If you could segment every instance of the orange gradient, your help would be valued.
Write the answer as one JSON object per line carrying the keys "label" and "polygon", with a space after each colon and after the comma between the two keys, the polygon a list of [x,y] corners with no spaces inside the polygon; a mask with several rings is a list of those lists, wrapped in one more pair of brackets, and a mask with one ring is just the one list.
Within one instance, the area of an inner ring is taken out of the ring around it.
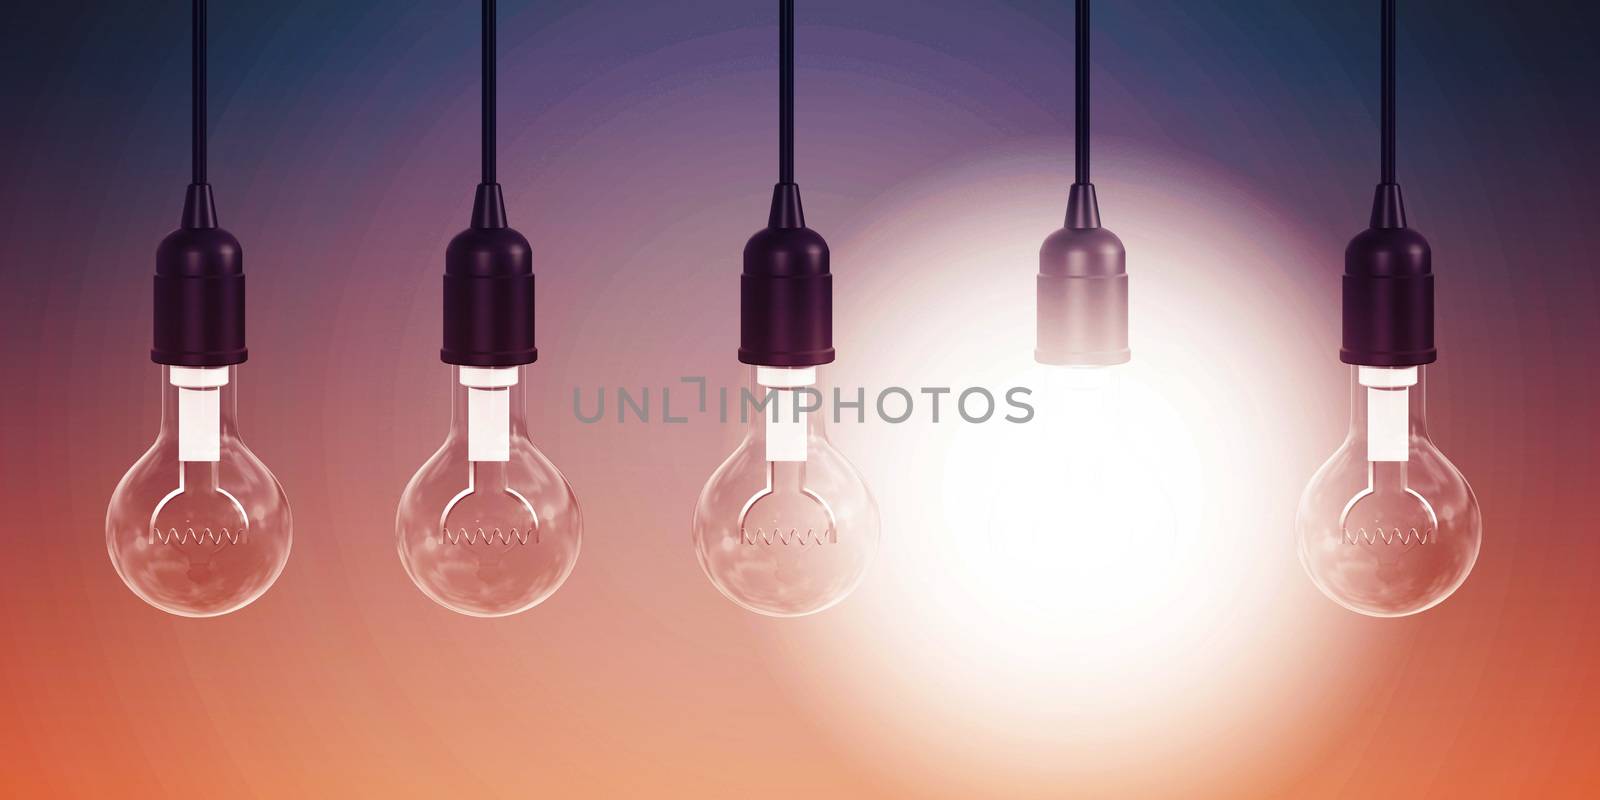
{"label": "orange gradient", "polygon": [[[1485,472],[1490,535],[1481,567],[1456,598],[1415,620],[1377,622],[1352,616],[1320,598],[1295,561],[1291,521],[1298,490],[1345,425],[1344,373],[1328,352],[1337,326],[1325,298],[1296,289],[1285,265],[1323,260],[1296,231],[1252,214],[1249,194],[1173,163],[1145,164],[1151,178],[1126,181],[1103,211],[1133,254],[1135,383],[1154,446],[1164,447],[1181,522],[1174,557],[1157,576],[1096,575],[1092,616],[1018,610],[1012,579],[960,558],[970,532],[952,526],[940,493],[957,438],[984,434],[983,425],[843,421],[838,445],[858,460],[884,509],[884,550],[855,597],[819,617],[778,622],[741,612],[704,581],[689,545],[689,514],[699,485],[739,433],[738,426],[576,422],[569,407],[575,386],[667,386],[700,371],[737,387],[733,359],[687,359],[673,334],[621,347],[630,334],[553,325],[548,359],[529,371],[530,432],[569,475],[589,521],[584,554],[566,587],[538,610],[503,620],[470,620],[436,607],[411,586],[392,551],[393,507],[409,473],[435,447],[448,421],[447,369],[429,359],[431,302],[408,309],[407,335],[353,375],[345,366],[365,346],[362,319],[379,311],[353,296],[339,315],[346,345],[291,364],[280,331],[266,326],[240,400],[243,432],[279,469],[296,509],[296,550],[279,584],[252,608],[217,620],[175,620],[145,607],[116,581],[95,532],[108,489],[151,432],[158,398],[134,391],[109,412],[102,393],[67,391],[70,425],[9,432],[7,451],[31,453],[26,472],[8,458],[7,538],[20,548],[4,565],[5,633],[13,648],[0,670],[13,724],[3,727],[3,784],[11,794],[501,796],[527,792],[621,796],[1058,796],[1062,791],[1121,796],[1340,796],[1399,786],[1427,794],[1539,785],[1571,788],[1590,744],[1543,727],[1577,724],[1598,699],[1571,671],[1594,646],[1570,632],[1584,617],[1520,612],[1510,593],[1571,609],[1583,596],[1570,580],[1528,585],[1504,484],[1481,457],[1490,442],[1464,447],[1463,463]],[[1028,370],[1030,255],[1052,224],[1059,187],[1036,148],[988,153],[911,181],[834,239],[840,265],[838,385],[1005,386]],[[1443,441],[1467,443],[1449,396],[1462,382],[1441,365],[1435,431]],[[151,371],[132,346],[94,382],[147,387]],[[642,290],[629,302],[637,316],[670,332],[680,321]],[[19,387],[30,407],[86,382],[64,372],[58,384]],[[1584,570],[1581,562],[1546,563],[1545,576]],[[1557,634],[1566,642],[1561,660],[1538,644]],[[1477,762],[1470,781],[1450,771],[1466,757]],[[1039,557],[1072,558],[1070,538]],[[1205,205],[1179,187],[1206,185]]]}
{"label": "orange gradient", "polygon": [[[1168,499],[1177,522],[1165,547],[1095,529],[1008,541],[1000,556],[963,486],[1013,470],[1047,476],[1069,457],[1028,426],[917,414],[905,424],[830,420],[829,437],[863,476],[882,514],[881,547],[850,598],[811,618],[767,619],[727,602],[697,564],[691,529],[697,496],[744,431],[703,414],[661,422],[661,391],[689,413],[696,375],[737,392],[739,247],[764,222],[776,152],[772,8],[762,3],[502,3],[500,169],[511,221],[534,244],[540,361],[525,370],[528,437],[568,481],[583,510],[583,550],[562,588],[529,612],[491,620],[453,614],[416,590],[395,552],[395,512],[408,481],[448,435],[452,376],[438,359],[443,248],[467,220],[477,163],[476,8],[355,1],[214,4],[213,176],[220,216],[247,253],[251,354],[237,385],[240,435],[279,479],[293,509],[293,552],[273,588],[237,614],[184,620],[148,607],[119,581],[104,544],[111,491],[157,434],[159,368],[148,361],[151,256],[178,216],[187,155],[186,9],[170,3],[40,4],[3,25],[6,97],[20,97],[0,134],[0,273],[0,797],[233,798],[1425,798],[1600,797],[1600,536],[1595,535],[1600,239],[1586,217],[1599,183],[1585,11],[1436,3],[1407,21],[1402,160],[1412,221],[1435,246],[1440,361],[1428,370],[1429,432],[1472,484],[1483,509],[1483,549],[1469,580],[1440,606],[1404,620],[1362,618],[1323,598],[1298,563],[1293,520],[1301,490],[1347,432],[1350,373],[1338,362],[1340,252],[1364,221],[1377,159],[1373,9],[1338,3],[1106,3],[1097,5],[1095,172],[1104,223],[1127,244],[1134,358],[1122,377],[1138,480]],[[833,250],[837,387],[1005,387],[1033,380],[1033,294],[1039,244],[1062,223],[1071,154],[1070,3],[878,0],[802,6],[797,159],[808,219]],[[652,421],[578,421],[572,403],[603,388],[652,391]]]}

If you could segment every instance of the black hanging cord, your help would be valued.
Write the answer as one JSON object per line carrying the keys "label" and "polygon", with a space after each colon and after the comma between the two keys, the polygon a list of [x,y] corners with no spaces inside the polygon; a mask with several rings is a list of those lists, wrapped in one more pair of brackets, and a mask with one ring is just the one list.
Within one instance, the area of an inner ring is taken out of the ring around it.
{"label": "black hanging cord", "polygon": [[1382,90],[1381,131],[1382,143],[1381,159],[1382,183],[1395,184],[1395,96],[1396,0],[1382,0]]}
{"label": "black hanging cord", "polygon": [[780,0],[780,183],[794,183],[794,0]]}
{"label": "black hanging cord", "polygon": [[1090,99],[1089,0],[1076,0],[1076,19],[1075,24],[1076,46],[1076,61],[1075,68],[1076,90],[1075,140],[1076,147],[1075,182],[1079,184],[1090,184],[1090,144],[1089,139],[1090,117]]}
{"label": "black hanging cord", "polygon": [[191,67],[192,93],[192,184],[203,184],[207,183],[206,122],[207,118],[206,103],[206,0],[192,0],[192,63]]}
{"label": "black hanging cord", "polygon": [[483,0],[482,7],[482,170],[481,184],[496,184],[496,81],[495,58],[496,41],[495,34],[496,8],[495,0]]}

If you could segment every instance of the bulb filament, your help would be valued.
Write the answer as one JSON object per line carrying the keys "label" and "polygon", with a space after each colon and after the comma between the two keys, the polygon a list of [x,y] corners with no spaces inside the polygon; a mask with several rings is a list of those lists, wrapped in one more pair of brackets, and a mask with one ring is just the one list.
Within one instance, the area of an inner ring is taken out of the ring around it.
{"label": "bulb filament", "polygon": [[243,545],[246,541],[247,529],[230,530],[226,527],[218,528],[204,527],[198,530],[191,527],[182,528],[172,527],[164,530],[159,527],[153,527],[151,533],[151,543],[180,546],[190,544],[211,544],[220,547],[228,544]]}
{"label": "bulb filament", "polygon": [[807,545],[838,544],[837,529],[829,527],[819,533],[814,529],[808,528],[803,531],[797,528],[775,528],[769,529],[758,527],[753,530],[741,526],[741,543],[747,545]]}
{"label": "bulb filament", "polygon": [[1352,545],[1364,544],[1375,545],[1381,542],[1387,545],[1399,544],[1404,545],[1437,543],[1436,530],[1428,527],[1420,530],[1414,527],[1408,528],[1379,526],[1371,529],[1363,527],[1352,530],[1348,528],[1342,528],[1344,543]]}
{"label": "bulb filament", "polygon": [[462,527],[458,528],[445,527],[442,531],[442,539],[445,543],[453,545],[470,545],[499,543],[505,545],[539,544],[539,536],[537,528],[518,529],[514,527],[507,529],[496,527],[491,529]]}

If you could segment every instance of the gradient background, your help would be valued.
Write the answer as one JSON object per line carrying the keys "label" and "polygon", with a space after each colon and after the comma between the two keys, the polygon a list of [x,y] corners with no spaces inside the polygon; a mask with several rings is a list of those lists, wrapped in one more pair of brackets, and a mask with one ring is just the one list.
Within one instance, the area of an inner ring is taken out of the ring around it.
{"label": "gradient background", "polygon": [[[534,242],[540,285],[539,360],[529,392],[535,436],[585,502],[585,551],[569,584],[541,609],[503,621],[468,620],[434,606],[411,586],[395,557],[392,514],[401,489],[447,428],[446,370],[436,360],[443,246],[466,223],[477,166],[477,3],[217,2],[212,12],[212,177],[222,220],[249,254],[251,359],[241,374],[243,435],[284,483],[295,508],[295,552],[277,587],[246,611],[216,620],[180,620],[144,606],[117,581],[102,543],[105,499],[158,424],[157,370],[148,360],[153,248],[176,223],[187,176],[188,3],[63,1],[11,8],[0,41],[0,345],[8,378],[0,395],[0,793],[16,796],[1143,796],[1231,797],[1592,796],[1600,785],[1600,537],[1594,524],[1598,298],[1596,14],[1578,3],[1403,2],[1400,28],[1400,171],[1412,218],[1436,251],[1441,361],[1430,373],[1431,429],[1479,493],[1487,536],[1476,572],[1453,599],[1420,617],[1382,622],[1342,612],[1303,578],[1291,535],[1298,490],[1344,434],[1348,377],[1336,359],[1342,246],[1365,222],[1377,168],[1377,3],[1252,0],[1102,2],[1095,16],[1095,174],[1106,224],[1129,244],[1137,371],[1170,406],[1172,462],[1199,465],[1182,501],[1188,543],[1175,581],[1130,598],[1127,620],[1026,619],[1004,614],[1006,575],[969,575],[950,554],[968,533],[943,523],[940,469],[961,426],[839,424],[835,437],[867,475],[883,507],[885,544],[874,572],[850,601],[818,618],[777,622],[738,611],[704,581],[688,543],[692,502],[739,432],[702,418],[686,425],[578,424],[570,413],[573,387],[663,386],[689,374],[736,386],[737,274],[743,240],[763,223],[775,167],[775,9],[745,0],[501,3],[501,174],[513,223]],[[818,0],[799,4],[799,172],[811,223],[833,244],[840,385],[973,385],[1028,360],[1036,247],[1062,218],[1071,151],[1071,3],[982,0]]]}

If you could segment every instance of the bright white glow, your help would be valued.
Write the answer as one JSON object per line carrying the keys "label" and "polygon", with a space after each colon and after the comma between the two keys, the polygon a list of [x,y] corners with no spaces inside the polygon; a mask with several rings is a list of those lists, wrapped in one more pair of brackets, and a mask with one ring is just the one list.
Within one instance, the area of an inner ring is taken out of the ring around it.
{"label": "bright white glow", "polygon": [[1417,371],[1415,367],[1398,369],[1386,368],[1359,367],[1358,374],[1361,384],[1367,388],[1367,460],[1378,462],[1403,462],[1409,460],[1409,387],[1417,383]]}
{"label": "bright white glow", "polygon": [[765,412],[766,422],[766,460],[770,462],[804,462],[806,457],[808,430],[808,415],[799,411],[797,405],[801,394],[793,389],[814,385],[816,381],[816,368],[791,368],[757,367],[757,384],[772,390],[769,395],[772,399],[773,408]]}
{"label": "bright white glow", "polygon": [[220,462],[220,388],[228,383],[228,367],[194,368],[173,366],[169,368],[169,382],[178,389],[178,443],[180,460],[188,462]]}
{"label": "bright white glow", "polygon": [[517,383],[517,368],[484,368],[462,367],[460,371],[460,382],[467,387],[468,401],[468,459],[475,462],[505,462],[510,460],[510,387]]}
{"label": "bright white glow", "polygon": [[[831,432],[860,462],[883,508],[886,553],[868,582],[821,627],[774,632],[764,663],[820,729],[836,733],[835,746],[903,795],[1034,796],[1045,786],[1074,785],[1082,795],[1126,796],[1237,795],[1238,774],[1300,753],[1306,735],[1298,720],[1317,712],[1330,694],[1304,691],[1309,681],[1351,693],[1372,660],[1330,625],[1343,620],[1294,570],[1293,520],[1296,499],[1330,439],[1344,433],[1350,390],[1318,360],[1339,334],[1322,292],[1309,290],[1285,263],[1319,264],[1327,257],[1270,205],[1238,188],[1234,178],[1145,152],[1119,171],[1118,208],[1138,208],[1142,223],[1106,221],[1127,245],[1135,299],[1130,309],[1134,360],[1123,367],[1119,415],[1132,426],[1125,451],[1137,453],[1141,480],[1164,489],[1178,518],[1169,561],[1118,556],[1119,544],[1102,538],[1040,537],[1030,560],[990,552],[969,520],[983,508],[963,494],[967,479],[1005,468],[1006,451],[1048,477],[1062,455],[1027,441],[1063,412],[1036,394],[1026,399],[1039,414],[1029,423],[910,420],[904,425],[856,424],[850,415]],[[1054,139],[1035,148],[1009,150],[906,181],[859,220],[855,234],[831,234],[835,249],[873,266],[836,300],[841,337],[870,345],[833,368],[838,386],[1044,386],[1032,363],[1036,267],[1041,238],[1060,224],[1061,162]],[[1063,384],[1111,373],[1062,370]],[[1272,730],[1244,745],[1229,731]]]}
{"label": "bright white glow", "polygon": [[1131,371],[1124,367],[1081,368],[1038,366],[1014,377],[1013,384],[1029,386],[1038,417],[1025,425],[969,426],[959,431],[946,464],[942,497],[961,564],[975,583],[972,596],[987,598],[1004,617],[1047,619],[1090,638],[1125,643],[1129,626],[1147,626],[1167,610],[1179,558],[1172,467],[1188,467],[1183,436],[1172,431],[1171,416],[1154,396],[1125,380]]}

